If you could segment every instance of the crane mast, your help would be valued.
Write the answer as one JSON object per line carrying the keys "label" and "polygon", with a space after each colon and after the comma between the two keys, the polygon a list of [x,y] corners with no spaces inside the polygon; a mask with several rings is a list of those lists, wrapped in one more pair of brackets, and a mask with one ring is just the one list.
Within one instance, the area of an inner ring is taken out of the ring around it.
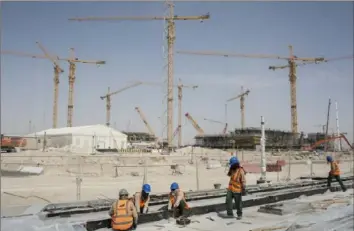
{"label": "crane mast", "polygon": [[[69,62],[69,77],[68,75],[69,83],[69,90],[68,101],[67,120],[67,127],[72,127],[73,108],[73,102],[74,88],[75,76],[76,66],[74,62]],[[71,59],[75,59],[74,48],[72,48],[70,49],[71,53]]]}
{"label": "crane mast", "polygon": [[122,92],[128,89],[138,86],[142,84],[142,82],[138,81],[114,92],[110,92],[110,88],[108,86],[108,91],[106,95],[102,96],[100,96],[101,100],[106,99],[106,126],[110,127],[110,121],[111,115],[110,117],[111,107],[111,96]]}
{"label": "crane mast", "polygon": [[251,91],[247,89],[244,93],[243,85],[242,87],[241,85],[241,94],[239,94],[239,95],[228,100],[226,101],[228,102],[232,101],[236,99],[240,98],[240,103],[241,119],[241,128],[244,129],[245,127],[245,96],[247,96],[250,92]]}
{"label": "crane mast", "polygon": [[[177,87],[178,91],[178,125],[177,128],[179,129],[174,131],[173,135],[173,139],[174,139],[177,133],[174,133],[177,131],[178,133],[178,147],[180,148],[182,145],[182,104],[183,92],[183,88],[192,88],[193,90],[199,87],[196,85],[186,85],[182,84],[182,82],[180,78],[179,81],[178,85],[173,85],[173,87]],[[154,82],[141,82],[146,85],[151,85],[160,86],[161,84],[162,83]]]}
{"label": "crane mast", "polygon": [[163,20],[167,22],[167,30],[168,60],[168,76],[167,87],[168,91],[167,102],[167,135],[168,149],[171,150],[173,145],[173,86],[174,82],[173,69],[174,59],[173,61],[174,52],[175,32],[176,34],[175,25],[175,20],[187,21],[188,20],[205,20],[210,18],[209,14],[197,16],[180,16],[174,15],[174,4],[170,1],[168,1],[169,11],[170,15],[166,17],[167,16],[159,16],[151,17],[147,16],[135,17],[123,17],[125,16],[117,17],[98,17],[76,18],[72,18],[68,20],[75,21],[100,21],[123,20]]}
{"label": "crane mast", "polygon": [[[71,53],[69,59],[60,59],[68,61],[69,65],[69,87],[68,100],[67,123],[67,127],[72,127],[73,111],[73,101],[74,87],[75,79],[76,63],[97,64],[95,65],[101,64],[105,64],[105,61],[98,61],[80,60],[76,58],[74,52],[74,48],[70,48]],[[55,66],[54,71],[54,92],[53,115],[53,128],[57,128],[57,114],[58,102],[59,82],[59,78],[60,68],[57,62],[59,59],[60,61],[59,57],[53,58],[40,42],[37,41],[36,43],[48,59],[52,60]]]}
{"label": "crane mast", "polygon": [[190,122],[191,122],[193,127],[196,129],[199,134],[199,135],[203,135],[204,133],[204,131],[192,117],[189,113],[186,113],[185,115]]}
{"label": "crane mast", "polygon": [[[309,58],[301,58],[293,55],[293,49],[291,45],[289,45],[290,57],[284,57],[276,55],[251,54],[241,54],[225,52],[215,51],[183,51],[185,50],[177,51],[176,53],[192,55],[220,56],[225,57],[249,58],[270,59],[280,59],[288,61],[288,65],[279,67],[270,66],[269,69],[272,70],[279,69],[283,69],[289,67],[289,76],[291,91],[291,121],[292,121],[291,125],[292,133],[297,135],[298,131],[297,113],[296,106],[296,67],[300,65],[312,64],[313,63],[317,64],[317,63],[327,61],[323,57]],[[301,61],[305,63],[298,64],[294,61]]]}

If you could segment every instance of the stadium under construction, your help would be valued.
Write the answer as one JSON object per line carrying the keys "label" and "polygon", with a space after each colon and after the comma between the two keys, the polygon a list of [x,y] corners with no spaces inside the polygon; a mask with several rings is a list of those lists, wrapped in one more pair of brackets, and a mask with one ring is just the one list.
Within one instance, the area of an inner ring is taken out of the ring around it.
{"label": "stadium under construction", "polygon": [[[227,149],[239,149],[252,150],[256,149],[259,144],[260,146],[261,134],[261,128],[254,128],[250,127],[243,129],[236,129],[228,134],[222,135],[223,134],[211,135],[206,134],[204,135],[199,135],[195,136],[195,146],[212,148]],[[294,135],[289,131],[276,130],[270,129],[265,129],[266,145],[266,149],[300,149],[308,147],[321,140],[325,139],[325,134],[321,133],[310,133],[305,135],[303,132],[299,134]],[[333,142],[329,142],[329,148],[333,147]],[[321,149],[321,145],[319,148]]]}

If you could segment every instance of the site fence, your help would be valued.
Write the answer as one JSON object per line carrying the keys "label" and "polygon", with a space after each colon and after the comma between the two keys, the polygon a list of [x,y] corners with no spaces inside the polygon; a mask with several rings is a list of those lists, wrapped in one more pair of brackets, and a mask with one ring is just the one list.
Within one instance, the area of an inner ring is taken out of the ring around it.
{"label": "site fence", "polygon": [[[218,151],[211,153],[195,152],[195,150],[179,155],[169,156],[140,153],[136,155],[128,154],[83,155],[33,151],[33,152],[7,154],[1,156],[2,184],[2,194],[7,196],[1,201],[5,203],[30,203],[27,198],[34,195],[52,203],[79,200],[89,200],[101,198],[116,198],[119,189],[125,188],[132,193],[139,190],[143,183],[148,183],[152,185],[153,193],[168,192],[171,182],[178,182],[184,190],[199,190],[212,189],[219,184],[226,189],[229,179],[227,175],[230,153]],[[300,156],[293,152],[289,152],[287,156],[267,156],[267,163],[274,163],[282,160],[286,162],[278,172],[266,172],[267,180],[274,182],[286,182],[302,176],[314,177],[319,176],[326,177],[329,171],[329,167],[326,163],[323,156],[317,156],[318,160],[310,160],[311,155],[300,160],[293,159]],[[260,178],[260,155],[246,152],[238,151],[238,155],[247,172],[247,184],[256,184],[256,180]],[[342,156],[339,159],[342,174],[353,173],[353,155]],[[24,177],[20,178],[18,172],[24,174],[34,174],[30,177]],[[16,179],[10,176],[17,172]],[[39,174],[38,169],[43,169]]]}

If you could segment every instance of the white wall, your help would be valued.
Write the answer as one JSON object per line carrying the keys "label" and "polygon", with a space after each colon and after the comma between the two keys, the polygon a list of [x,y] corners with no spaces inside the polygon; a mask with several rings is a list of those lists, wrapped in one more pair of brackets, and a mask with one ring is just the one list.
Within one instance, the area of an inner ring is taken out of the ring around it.
{"label": "white wall", "polygon": [[112,149],[116,148],[119,149],[126,149],[127,147],[127,139],[124,137],[102,136],[98,136],[94,135],[95,136],[83,135],[73,135],[72,138],[72,142],[71,151],[74,152],[79,153],[77,152],[86,153],[94,153],[96,148],[105,149],[111,148]]}

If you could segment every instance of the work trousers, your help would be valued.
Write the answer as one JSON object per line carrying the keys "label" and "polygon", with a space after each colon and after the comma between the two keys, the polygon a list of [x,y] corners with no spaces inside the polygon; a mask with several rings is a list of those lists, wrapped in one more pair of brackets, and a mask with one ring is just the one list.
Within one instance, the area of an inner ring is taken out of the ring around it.
{"label": "work trousers", "polygon": [[178,207],[174,208],[173,214],[174,212],[174,217],[177,218],[181,216],[185,216],[186,214],[185,208],[186,206],[186,202],[183,200],[181,200]]}
{"label": "work trousers", "polygon": [[329,187],[331,186],[332,178],[334,177],[339,184],[340,184],[342,191],[346,191],[346,188],[343,183],[340,177],[340,175],[334,175],[329,173],[327,180],[327,186]]}
{"label": "work trousers", "polygon": [[[140,213],[143,214],[144,212],[144,207],[140,207]],[[146,213],[148,213],[149,209],[147,207]]]}
{"label": "work trousers", "polygon": [[226,199],[227,215],[233,216],[233,199],[235,202],[235,206],[237,211],[237,215],[238,217],[242,217],[242,195],[241,193],[233,192],[229,190],[228,190],[226,195]]}

